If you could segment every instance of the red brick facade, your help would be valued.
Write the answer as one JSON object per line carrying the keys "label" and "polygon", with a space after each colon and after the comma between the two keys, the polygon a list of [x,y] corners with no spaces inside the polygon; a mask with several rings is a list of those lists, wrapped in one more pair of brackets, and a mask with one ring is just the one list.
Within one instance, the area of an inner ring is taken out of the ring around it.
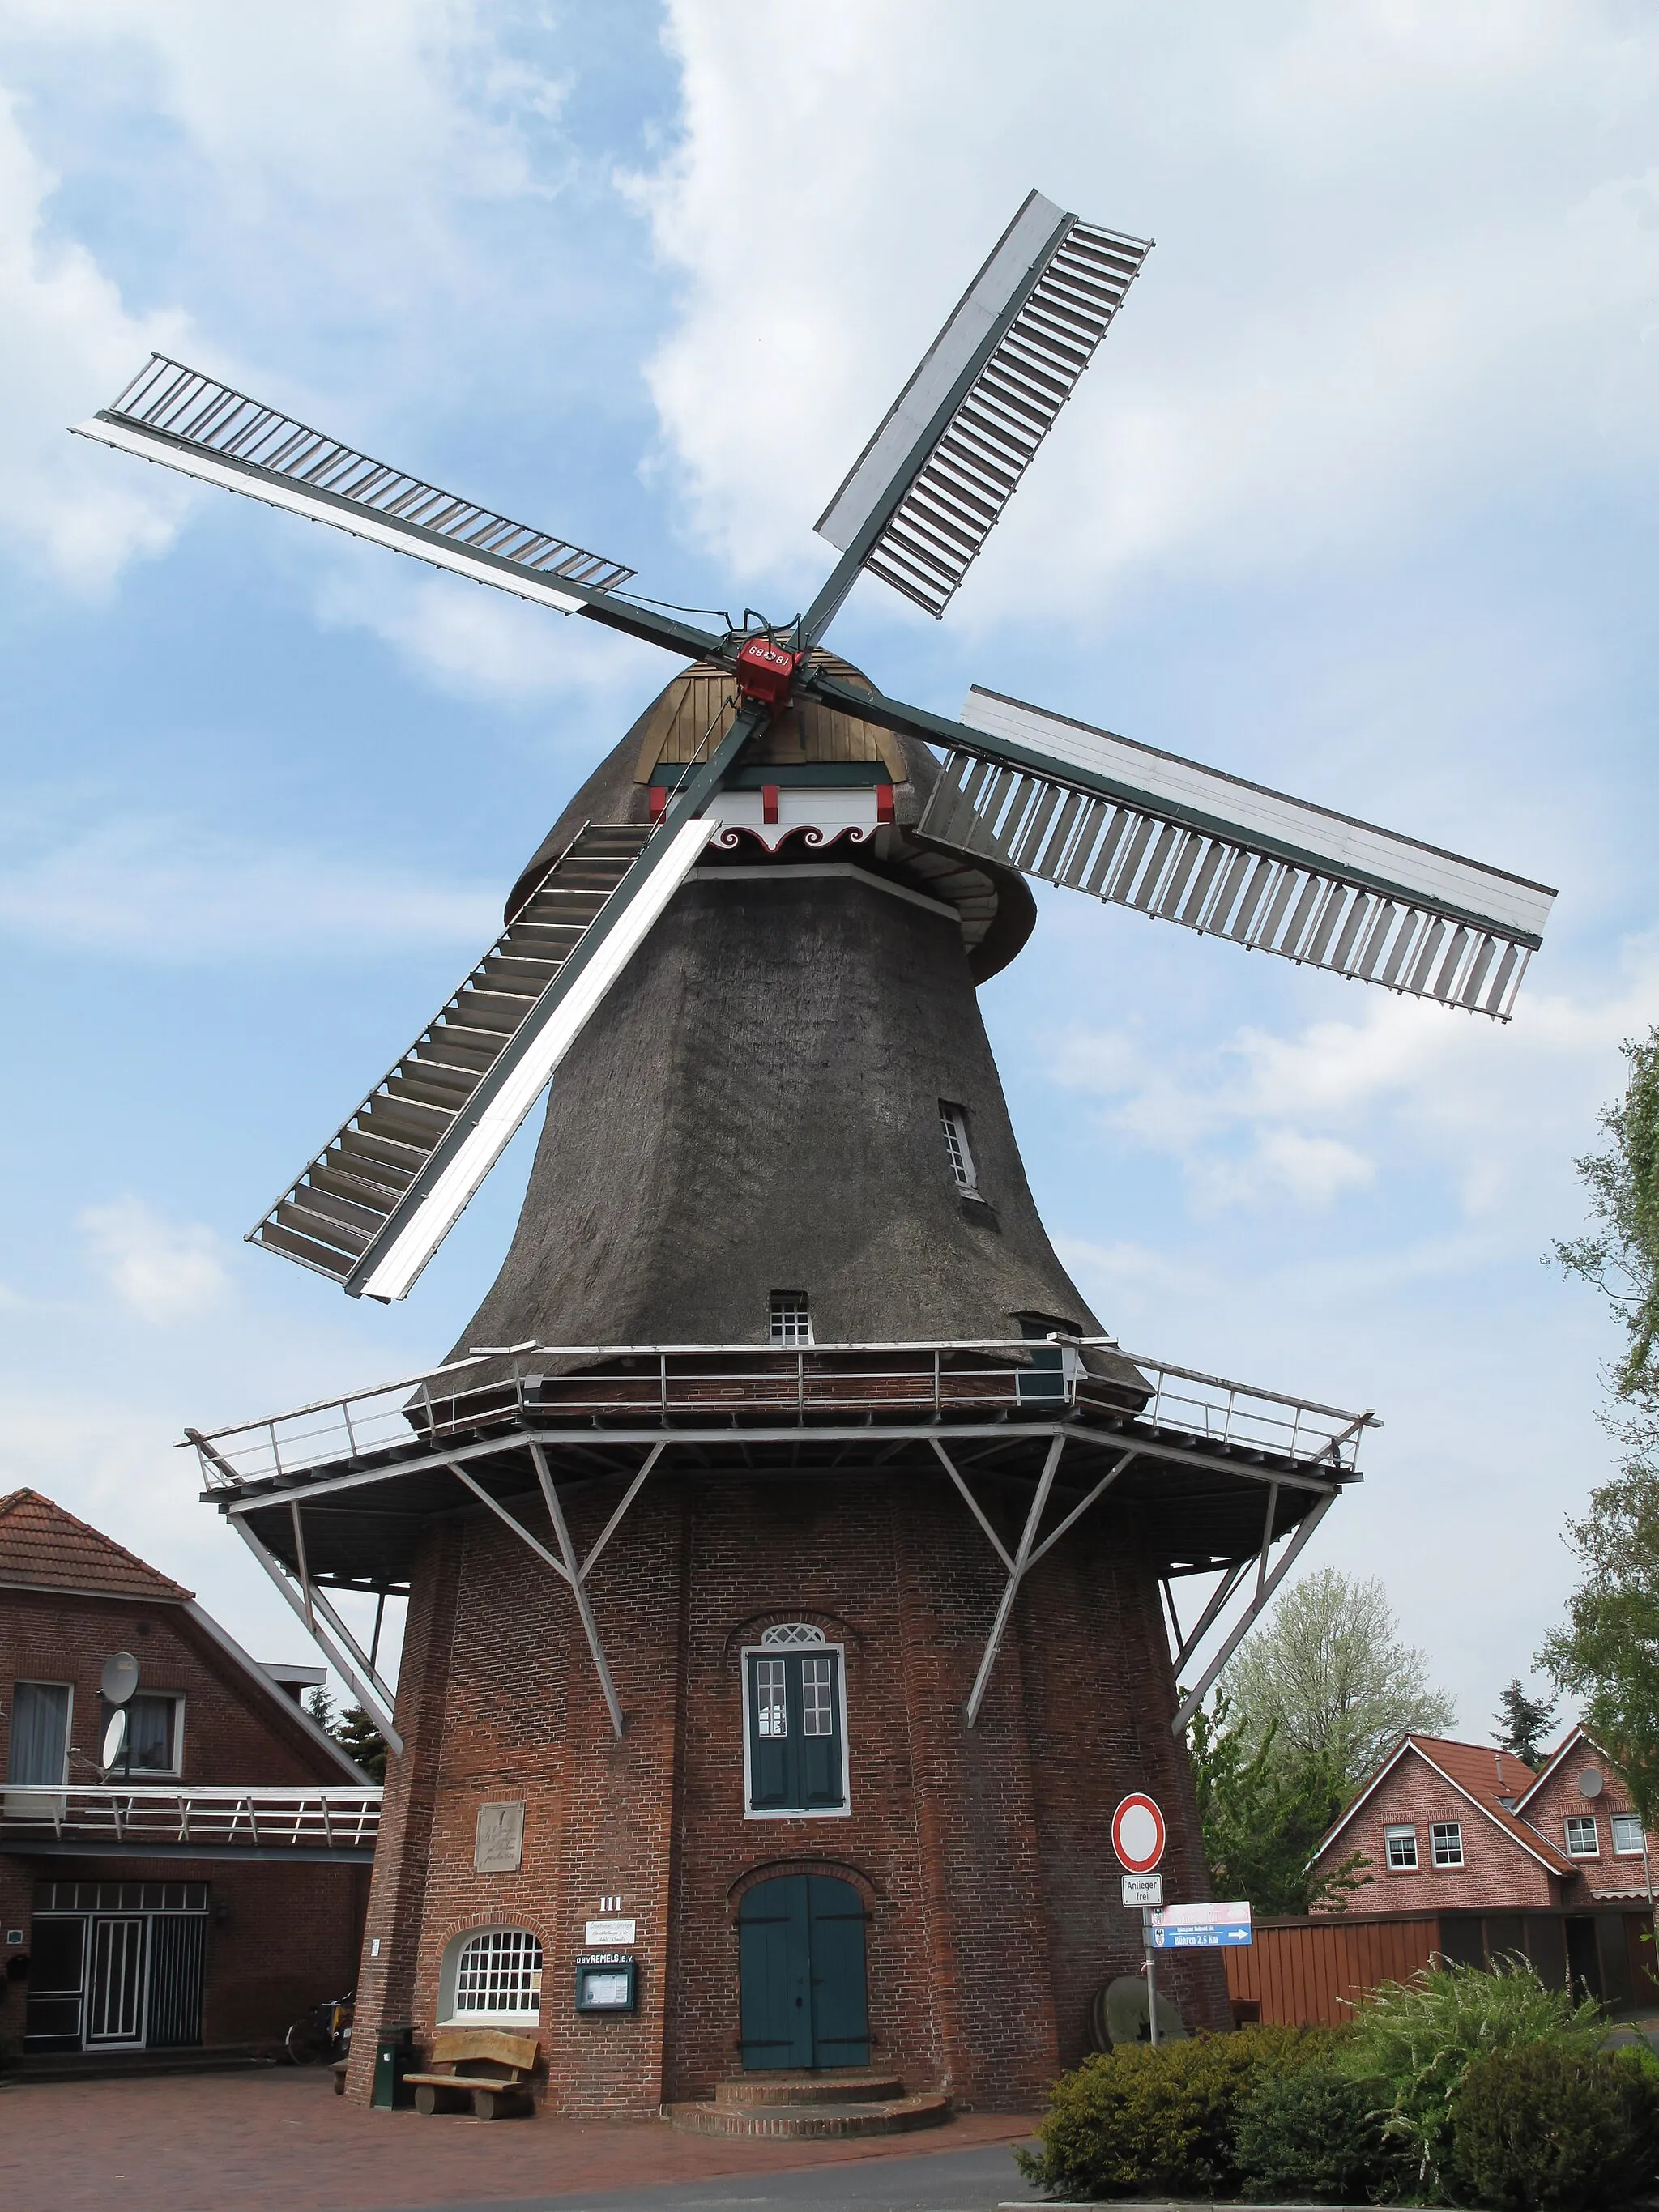
{"label": "red brick facade", "polygon": [[[459,1932],[495,1923],[533,1931],[546,1960],[539,2023],[550,2107],[570,2112],[639,2112],[702,2094],[740,2070],[738,1911],[746,1888],[783,1872],[834,1874],[866,1904],[871,2061],[973,2106],[1019,2107],[1088,2048],[1090,2001],[1103,1982],[1140,1964],[1139,1917],[1121,1909],[1109,1817],[1127,1790],[1150,1787],[1170,1814],[1169,1897],[1207,1895],[1189,1776],[1170,1725],[1176,1702],[1152,1573],[1141,1561],[1132,1515],[1100,1506],[1026,1583],[975,1730],[963,1712],[1004,1580],[994,1555],[948,1486],[864,1476],[761,1482],[737,1475],[645,1491],[593,1577],[593,1603],[627,1720],[614,1735],[568,1591],[510,1532],[483,1514],[452,1522],[428,1540],[411,1599],[397,1714],[407,1748],[392,1767],[368,1924],[352,2087],[366,2096],[374,2030],[407,2021],[425,2041],[437,2025],[441,1957]],[[809,1623],[844,1651],[849,1811],[844,1817],[745,1817],[741,1652],[778,1621]],[[586,1921],[611,1898],[637,1925],[640,2009],[629,2018],[577,2015],[573,1978]],[[525,1805],[523,1863],[515,1875],[472,1870],[477,1808],[500,1799]],[[1170,1961],[1173,1993],[1193,2026],[1224,2026],[1229,2017],[1220,1966],[1194,1956]],[[577,1547],[592,1541],[616,1500],[608,1485],[570,1502]]]}
{"label": "red brick facade", "polygon": [[[100,1675],[106,1657],[125,1649],[139,1659],[142,1691],[183,1697],[177,1779],[185,1784],[360,1784],[365,1778],[345,1765],[286,1697],[225,1648],[187,1593],[109,1545],[106,1562],[94,1550],[106,1540],[25,1492],[23,1498],[65,1525],[65,1543],[83,1552],[43,1566],[39,1547],[30,1543],[21,1560],[8,1554],[14,1532],[0,1519],[0,1777],[6,1773],[16,1683],[39,1681],[72,1686],[68,1783],[95,1785],[100,1728]],[[209,1920],[203,2039],[210,2045],[278,2040],[299,2013],[350,1986],[368,1896],[366,1866],[262,1862],[46,1854],[0,1833],[0,1960],[27,1958],[36,1896],[42,1883],[208,1883]],[[0,2046],[15,2046],[22,2033],[24,1982],[0,1979]],[[12,1575],[74,1571],[117,1586],[94,1594],[25,1585]],[[134,1780],[172,1781],[173,1775],[144,1775]]]}
{"label": "red brick facade", "polygon": [[[1346,1823],[1326,1843],[1316,1864],[1327,1874],[1357,1850],[1370,1862],[1370,1881],[1347,1899],[1352,1911],[1427,1913],[1488,1907],[1545,1907],[1560,1904],[1564,1863],[1545,1838],[1518,1834],[1514,1821],[1499,1826],[1483,1805],[1410,1744]],[[1385,1831],[1396,1825],[1414,1830],[1419,1864],[1415,1871],[1390,1869]],[[1463,1860],[1462,1867],[1436,1867],[1432,1845],[1433,1823],[1457,1823]],[[1516,1797],[1532,1782],[1532,1771],[1505,1754],[1506,1778]],[[1497,1753],[1483,1748],[1480,1753],[1497,1781]]]}

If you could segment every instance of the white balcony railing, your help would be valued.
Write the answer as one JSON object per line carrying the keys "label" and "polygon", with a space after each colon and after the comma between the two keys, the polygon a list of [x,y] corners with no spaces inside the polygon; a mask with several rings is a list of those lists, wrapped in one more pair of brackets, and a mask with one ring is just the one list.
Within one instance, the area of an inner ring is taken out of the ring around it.
{"label": "white balcony railing", "polygon": [[0,1841],[26,1829],[61,1839],[125,1843],[369,1850],[377,1838],[383,1792],[380,1787],[234,1787],[125,1784],[58,1788],[9,1786],[0,1798]]}

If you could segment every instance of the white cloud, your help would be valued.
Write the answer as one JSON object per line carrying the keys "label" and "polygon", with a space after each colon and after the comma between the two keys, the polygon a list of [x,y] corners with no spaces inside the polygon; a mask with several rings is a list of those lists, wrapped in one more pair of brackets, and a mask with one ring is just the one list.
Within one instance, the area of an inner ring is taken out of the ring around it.
{"label": "white cloud", "polygon": [[32,152],[19,125],[14,103],[0,87],[0,325],[7,334],[0,352],[0,526],[27,553],[24,566],[45,568],[71,592],[98,592],[131,558],[159,554],[171,542],[191,495],[184,483],[164,471],[111,466],[108,453],[67,434],[67,428],[114,397],[154,348],[169,350],[183,342],[186,325],[178,314],[134,317],[124,307],[118,289],[85,246],[52,235],[45,212],[54,181]]}
{"label": "white cloud", "polygon": [[370,857],[319,851],[250,850],[204,825],[115,812],[85,828],[67,800],[0,823],[0,849],[9,861],[0,879],[0,933],[28,942],[94,949],[126,959],[207,965],[341,950],[393,951],[424,945],[479,951],[500,933],[502,888],[432,883]]}
{"label": "white cloud", "polygon": [[1507,1028],[1380,993],[1365,997],[1352,1020],[1320,1019],[1285,1037],[1253,1026],[1237,1030],[1214,1046],[1154,1048],[1130,1032],[1075,1028],[1060,1041],[1051,1071],[1061,1087],[1095,1099],[1100,1125],[1141,1149],[1177,1159],[1200,1209],[1285,1202],[1314,1210],[1374,1182],[1384,1158],[1392,1179],[1431,1170],[1449,1181],[1462,1212],[1474,1224],[1501,1216],[1545,1168],[1570,1160],[1617,1079],[1619,1042],[1650,1026],[1659,999],[1659,943],[1642,939],[1626,947],[1623,973],[1602,995],[1576,997],[1525,988]]}
{"label": "white cloud", "polygon": [[1650,342],[1659,325],[1659,172],[1652,163],[1659,30],[1624,8],[1371,1],[1335,13],[1296,0],[1242,11],[1215,0],[1168,15],[1048,0],[1012,23],[993,0],[800,9],[784,0],[673,0],[669,33],[684,70],[684,130],[668,159],[635,185],[664,261],[684,282],[682,318],[651,365],[652,388],[694,528],[744,573],[807,562],[805,529],[1030,184],[1092,216],[1161,240],[1100,360],[1000,529],[963,611],[1056,606],[1098,616],[1103,585],[1179,563],[1184,574],[1248,574],[1425,526],[1471,488],[1626,470],[1656,458]]}
{"label": "white cloud", "polygon": [[120,1302],[145,1321],[159,1326],[187,1320],[216,1310],[230,1291],[219,1237],[204,1225],[170,1224],[140,1198],[129,1194],[105,1206],[83,1210],[77,1221],[100,1273]]}

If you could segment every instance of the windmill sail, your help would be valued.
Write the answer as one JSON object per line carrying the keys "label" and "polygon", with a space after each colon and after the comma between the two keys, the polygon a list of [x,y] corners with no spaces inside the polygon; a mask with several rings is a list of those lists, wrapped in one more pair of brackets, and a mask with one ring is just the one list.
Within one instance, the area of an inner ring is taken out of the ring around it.
{"label": "windmill sail", "polygon": [[1549,888],[975,686],[919,832],[941,843],[994,856],[1032,874],[1205,933],[1399,991],[1507,1019],[1556,894]]}
{"label": "windmill sail", "polygon": [[512,917],[507,928],[413,1046],[254,1229],[247,1240],[331,1276],[352,1293],[388,1301],[403,1297],[483,1181],[590,1017],[720,825],[713,817],[692,817],[659,832],[660,848],[648,851],[649,829],[631,824],[585,826]]}
{"label": "windmill sail", "polygon": [[847,556],[830,586],[836,605],[861,567],[939,617],[1101,341],[1152,243],[1083,222],[1033,191],[1026,201],[815,527]]}
{"label": "windmill sail", "polygon": [[720,642],[690,624],[613,597],[635,574],[633,568],[452,494],[368,456],[168,357],[155,355],[111,406],[74,428],[76,434],[404,553],[563,613],[579,612],[677,652],[701,655]]}

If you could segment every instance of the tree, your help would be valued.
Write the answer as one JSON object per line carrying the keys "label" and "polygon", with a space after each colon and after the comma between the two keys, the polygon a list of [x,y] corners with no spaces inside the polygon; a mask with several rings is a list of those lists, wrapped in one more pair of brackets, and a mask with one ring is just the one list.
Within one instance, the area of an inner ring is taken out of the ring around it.
{"label": "tree", "polygon": [[1494,1718],[1496,1743],[1526,1765],[1537,1769],[1542,1763],[1547,1739],[1554,1726],[1558,1700],[1553,1699],[1546,1704],[1527,1696],[1517,1676],[1500,1692],[1500,1710]]}
{"label": "tree", "polygon": [[336,1725],[332,1697],[325,1686],[319,1684],[307,1692],[305,1701],[306,1710],[311,1718],[330,1735],[336,1735]]}
{"label": "tree", "polygon": [[358,1705],[346,1708],[331,1731],[339,1745],[362,1768],[370,1780],[377,1784],[384,1783],[388,1746],[366,1710]]}
{"label": "tree", "polygon": [[1659,1367],[1654,1353],[1659,1334],[1659,1027],[1641,1042],[1627,1040],[1621,1048],[1632,1071],[1624,1097],[1597,1117],[1612,1141],[1607,1152],[1582,1157],[1575,1165],[1589,1194],[1595,1234],[1553,1246],[1553,1258],[1566,1273],[1577,1275],[1603,1292],[1626,1334],[1628,1346],[1613,1379],[1617,1398],[1655,1410],[1659,1402]]}
{"label": "tree", "polygon": [[1219,1898],[1248,1899],[1257,1917],[1300,1915],[1312,1909],[1346,1910],[1348,1895],[1370,1881],[1370,1862],[1356,1852],[1328,1876],[1314,1881],[1309,1866],[1319,1842],[1340,1810],[1346,1792],[1339,1778],[1321,1759],[1274,1758],[1275,1739],[1271,1728],[1264,1742],[1251,1746],[1222,1691],[1211,1713],[1197,1710],[1189,1726],[1188,1745],[1206,1857],[1213,1888]]}
{"label": "tree", "polygon": [[1427,1655],[1404,1642],[1380,1581],[1352,1580],[1328,1567],[1295,1583],[1280,1597],[1268,1625],[1252,1634],[1221,1678],[1244,1743],[1259,1751],[1272,1744],[1274,1759],[1322,1763],[1347,1791],[1370,1771],[1403,1733],[1443,1734],[1455,1723],[1453,1701],[1429,1683]]}

